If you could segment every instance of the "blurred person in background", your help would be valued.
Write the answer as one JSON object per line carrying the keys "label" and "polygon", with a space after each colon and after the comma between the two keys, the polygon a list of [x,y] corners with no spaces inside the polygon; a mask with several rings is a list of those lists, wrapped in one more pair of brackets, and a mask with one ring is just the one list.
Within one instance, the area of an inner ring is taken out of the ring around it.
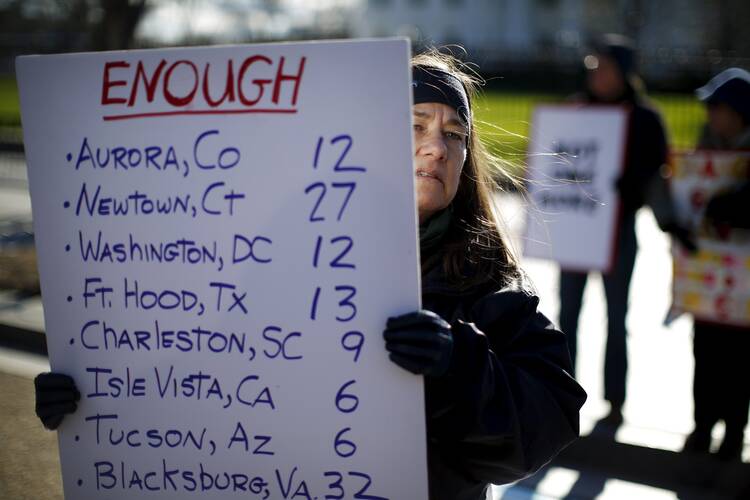
{"label": "blurred person in background", "polygon": [[740,68],[730,68],[715,76],[704,86],[696,90],[697,97],[706,104],[708,120],[704,126],[698,142],[698,148],[716,150],[750,150],[750,72]]}
{"label": "blurred person in background", "polygon": [[[687,232],[676,224],[671,200],[668,195],[667,185],[659,170],[667,163],[668,150],[667,141],[660,115],[650,104],[646,98],[643,84],[636,72],[636,53],[632,42],[624,36],[608,33],[594,42],[591,53],[583,59],[587,74],[585,91],[572,97],[571,101],[586,104],[624,106],[629,113],[624,171],[615,184],[621,201],[620,219],[618,227],[616,260],[610,272],[603,275],[607,307],[608,326],[604,367],[604,397],[611,405],[610,412],[602,422],[618,426],[622,423],[622,409],[626,396],[627,351],[626,342],[626,322],[629,288],[637,250],[635,227],[636,211],[645,204],[650,205],[662,230],[669,232],[689,248],[694,247]],[[567,337],[572,361],[575,368],[577,349],[577,330],[583,294],[589,273],[562,270],[560,274],[560,327]]]}
{"label": "blurred person in background", "polygon": [[[695,366],[693,386],[695,429],[686,441],[684,450],[705,453],[710,450],[712,429],[720,419],[725,422],[725,434],[717,453],[723,460],[740,460],[750,404],[750,371],[747,366],[747,357],[750,353],[750,328],[734,327],[696,320],[694,324],[694,348]],[[717,75],[696,91],[698,98],[706,104],[708,119],[698,143],[698,149],[750,151],[750,72],[737,68],[730,68]],[[713,197],[706,206],[705,220],[720,237],[733,228],[750,229],[750,180],[746,180]]]}

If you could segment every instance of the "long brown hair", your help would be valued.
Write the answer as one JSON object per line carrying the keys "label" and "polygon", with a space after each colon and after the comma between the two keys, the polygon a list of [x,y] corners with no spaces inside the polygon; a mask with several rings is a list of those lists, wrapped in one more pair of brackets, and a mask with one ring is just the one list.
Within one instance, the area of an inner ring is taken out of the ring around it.
{"label": "long brown hair", "polygon": [[491,155],[479,136],[473,112],[473,106],[483,81],[471,68],[452,55],[434,49],[430,49],[413,57],[411,61],[412,66],[438,69],[453,75],[461,81],[467,93],[472,110],[469,136],[467,142],[467,157],[464,163],[456,196],[453,200],[453,221],[446,237],[442,254],[423,260],[423,271],[435,265],[434,259],[441,259],[444,272],[451,284],[462,289],[491,280],[499,284],[504,284],[518,277],[520,272],[517,262],[501,234],[492,206],[492,191],[496,186],[493,176],[493,171],[512,180],[502,168],[502,162]]}

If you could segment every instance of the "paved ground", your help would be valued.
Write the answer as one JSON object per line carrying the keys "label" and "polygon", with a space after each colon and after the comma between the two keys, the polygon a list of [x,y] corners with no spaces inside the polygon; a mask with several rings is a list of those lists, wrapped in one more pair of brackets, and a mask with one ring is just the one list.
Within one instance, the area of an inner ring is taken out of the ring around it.
{"label": "paved ground", "polygon": [[[671,259],[669,255],[669,240],[658,228],[650,212],[642,209],[637,218],[639,250],[631,286],[629,315],[627,319],[629,371],[627,381],[628,396],[624,410],[625,424],[612,432],[612,442],[599,446],[587,446],[591,452],[582,462],[571,465],[559,460],[530,480],[514,486],[494,488],[494,498],[503,500],[556,498],[579,499],[629,499],[722,498],[718,484],[736,480],[737,474],[747,474],[746,468],[730,471],[709,457],[692,457],[679,454],[686,435],[693,429],[692,379],[693,373],[692,322],[689,316],[680,317],[668,326],[663,325],[671,300]],[[598,420],[608,412],[609,406],[603,399],[603,364],[606,335],[606,308],[602,280],[593,274],[586,288],[579,329],[577,375],[590,397],[581,412],[582,435],[589,435]],[[534,282],[541,298],[540,309],[555,320],[559,311],[557,266],[549,262],[524,258],[523,266]],[[497,203],[520,254],[523,244],[521,235],[526,209],[517,197],[504,197]],[[724,430],[718,425],[714,433],[714,447],[718,446]],[[750,460],[750,447],[746,441],[744,460]],[[643,461],[643,467],[639,468],[627,461]],[[618,455],[616,459],[608,460],[608,453]]]}
{"label": "paved ground", "polygon": [[[33,385],[32,376],[48,366],[46,359],[0,348],[0,500],[54,500],[63,499],[56,433],[45,431],[34,414]],[[31,220],[30,202],[27,190],[25,167],[19,157],[4,157],[0,165],[0,220]],[[3,324],[28,325],[38,328],[43,325],[40,303],[33,301],[20,308],[9,293],[0,294],[0,314],[4,319]]]}
{"label": "paved ground", "polygon": [[31,378],[16,376],[0,373],[0,398],[2,402],[0,434],[0,498],[10,500],[49,500],[62,499],[62,487],[59,466],[56,433],[44,431],[34,414],[33,385]]}

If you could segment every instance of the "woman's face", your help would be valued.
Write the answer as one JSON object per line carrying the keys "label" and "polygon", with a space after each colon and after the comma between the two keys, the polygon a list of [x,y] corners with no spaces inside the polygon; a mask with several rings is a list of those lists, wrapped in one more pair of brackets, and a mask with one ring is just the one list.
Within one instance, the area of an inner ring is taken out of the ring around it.
{"label": "woman's face", "polygon": [[456,195],[463,166],[466,158],[468,133],[466,125],[461,121],[457,112],[450,106],[439,103],[421,103],[413,106],[413,130],[415,146],[415,168],[417,201],[420,224],[437,212],[447,207]]}
{"label": "woman's face", "polygon": [[603,101],[614,101],[621,97],[625,91],[625,82],[621,72],[614,59],[608,56],[596,54],[597,63],[589,69],[587,78],[589,89],[597,98]]}
{"label": "woman's face", "polygon": [[720,137],[725,140],[730,142],[741,135],[745,126],[741,114],[725,103],[720,102],[709,104],[707,108],[708,114],[708,123],[711,130]]}

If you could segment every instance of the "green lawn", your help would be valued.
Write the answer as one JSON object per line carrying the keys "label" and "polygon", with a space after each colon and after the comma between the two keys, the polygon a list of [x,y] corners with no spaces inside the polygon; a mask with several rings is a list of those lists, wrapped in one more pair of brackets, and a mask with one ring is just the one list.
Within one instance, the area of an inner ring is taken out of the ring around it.
{"label": "green lawn", "polygon": [[20,126],[20,110],[18,98],[18,94],[15,79],[11,77],[0,77],[0,126],[12,126],[16,127]]}
{"label": "green lawn", "polygon": [[[534,106],[543,103],[558,103],[563,101],[564,96],[551,94],[528,94],[516,93],[512,94],[487,91],[477,104],[475,110],[480,123],[480,128],[491,149],[501,157],[515,163],[523,160],[528,141],[529,127]],[[705,109],[691,94],[652,94],[651,98],[664,119],[671,148],[675,150],[693,148],[701,126],[705,119]]]}
{"label": "green lawn", "polygon": [[652,97],[658,109],[662,112],[666,125],[669,140],[674,149],[691,149],[695,147],[701,129],[707,118],[705,106],[701,103],[691,94],[654,94]]}
{"label": "green lawn", "polygon": [[[490,148],[501,157],[514,163],[523,163],[528,142],[529,126],[534,106],[544,103],[561,103],[565,97],[553,94],[531,94],[517,93],[511,94],[488,90],[476,104],[476,114],[480,122],[479,126]],[[651,98],[664,119],[671,148],[675,150],[693,148],[701,126],[706,118],[706,113],[702,104],[691,94],[652,94]]]}
{"label": "green lawn", "polygon": [[[564,96],[551,94],[513,93],[502,93],[495,91],[487,91],[476,105],[476,114],[481,123],[480,128],[492,150],[504,158],[515,163],[522,162],[525,154],[532,111],[536,104],[561,102]],[[664,117],[671,146],[675,149],[691,148],[697,137],[700,126],[705,119],[705,112],[701,104],[690,94],[653,94],[652,98]],[[15,80],[11,77],[1,77],[0,82],[0,127],[15,128],[20,127],[19,106]]]}

